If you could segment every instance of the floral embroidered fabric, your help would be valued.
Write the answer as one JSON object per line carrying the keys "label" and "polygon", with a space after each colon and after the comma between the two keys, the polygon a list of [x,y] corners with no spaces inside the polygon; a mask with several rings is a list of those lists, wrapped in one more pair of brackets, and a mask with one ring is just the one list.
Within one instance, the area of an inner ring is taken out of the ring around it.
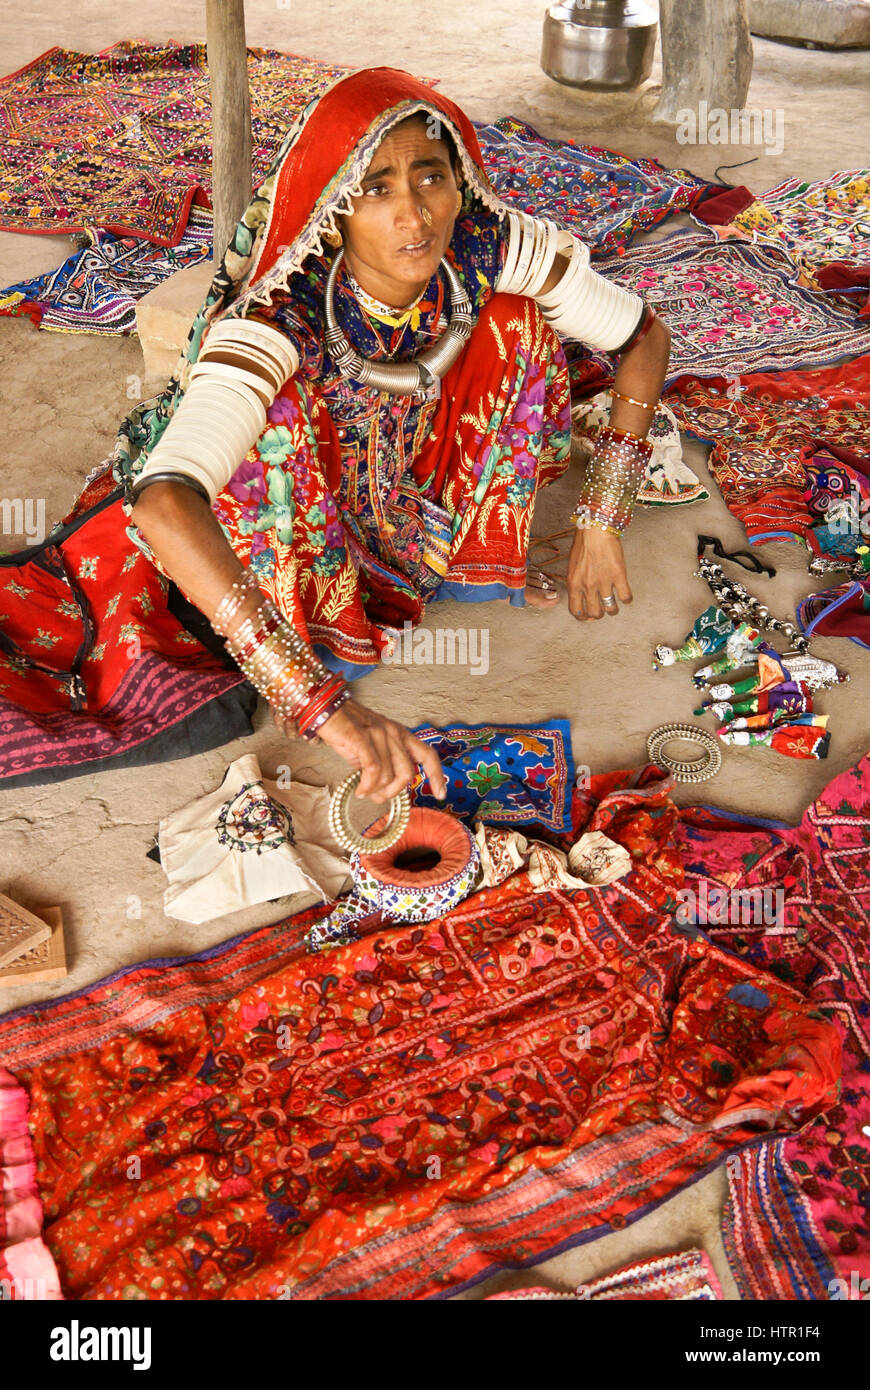
{"label": "floral embroidered fabric", "polygon": [[[534,823],[558,835],[571,832],[573,765],[569,721],[555,720],[541,726],[476,726],[454,725],[441,729],[423,725],[413,730],[416,736],[433,747],[441,761],[447,783],[447,806],[469,823],[480,819],[494,825],[519,825]],[[438,807],[439,803],[427,789],[428,781],[418,768],[410,790],[415,805]]]}
{"label": "floral embroidered fabric", "polygon": [[[730,381],[686,376],[675,383],[666,400],[682,428],[713,445],[708,465],[729,509],[742,521],[753,544],[769,539],[802,539],[816,555],[832,549],[825,541],[823,516],[811,511],[810,475],[807,466],[821,448],[847,449],[856,456],[870,457],[870,418],[865,406],[870,388],[870,354],[836,366],[812,371],[758,373]],[[832,539],[848,553],[853,553],[861,534],[845,526]]]}
{"label": "floral embroidered fabric", "polygon": [[550,219],[579,236],[596,254],[625,247],[636,234],[651,229],[669,216],[689,210],[701,192],[710,187],[707,181],[679,168],[666,168],[653,159],[631,158],[610,149],[546,138],[527,124],[513,117],[503,117],[491,124],[475,126],[487,169],[498,192],[507,205]]}
{"label": "floral embroidered fabric", "polygon": [[[78,53],[55,46],[15,73],[0,79],[0,181],[2,230],[65,234],[91,226],[173,247],[182,239],[192,202],[208,202],[211,188],[210,85],[206,44],[143,45],[124,40],[99,54]],[[247,50],[252,114],[252,160],[255,184],[263,178],[288,126],[311,99],[348,68],[265,49]]]}
{"label": "floral embroidered fabric", "polygon": [[[705,235],[678,232],[655,244],[632,247],[622,255],[599,259],[596,270],[640,295],[667,321],[672,333],[668,383],[684,373],[708,376],[819,367],[870,350],[870,328],[851,311],[793,283],[791,263],[777,250],[736,241],[718,242]],[[605,365],[610,360],[596,353],[596,359]]]}
{"label": "floral embroidered fabric", "polygon": [[818,272],[826,265],[834,262],[860,266],[870,264],[870,169],[837,172],[827,178],[813,182],[792,177],[755,198],[747,189],[743,207],[734,202],[734,192],[722,196],[723,213],[716,211],[717,198],[695,210],[697,217],[722,239],[741,238],[776,247],[785,252],[797,267],[802,283],[819,288]]}

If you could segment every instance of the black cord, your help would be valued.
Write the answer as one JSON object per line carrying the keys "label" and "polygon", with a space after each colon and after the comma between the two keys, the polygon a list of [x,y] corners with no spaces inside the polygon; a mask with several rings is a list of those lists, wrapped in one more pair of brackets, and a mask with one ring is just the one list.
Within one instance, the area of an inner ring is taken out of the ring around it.
{"label": "black cord", "polygon": [[723,187],[732,188],[738,186],[728,184],[719,177],[719,169],[730,169],[742,167],[749,163],[756,162],[759,157],[755,156],[747,160],[728,165],[719,165],[714,171],[714,179],[718,179],[718,181]]}
{"label": "black cord", "polygon": [[[748,571],[760,574],[765,573],[770,577],[775,577],[776,571],[774,567],[761,563],[757,556],[746,550],[726,551],[721,541],[718,537],[706,535],[698,535],[698,561],[702,559],[706,550],[711,547],[715,555],[720,558],[732,561]],[[742,556],[750,562],[744,565]]]}

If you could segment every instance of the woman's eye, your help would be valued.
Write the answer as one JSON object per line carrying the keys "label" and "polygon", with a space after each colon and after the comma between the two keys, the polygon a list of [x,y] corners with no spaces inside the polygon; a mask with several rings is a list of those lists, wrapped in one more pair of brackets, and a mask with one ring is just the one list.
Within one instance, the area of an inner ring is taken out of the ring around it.
{"label": "woman's eye", "polygon": [[385,185],[376,185],[368,187],[365,191],[366,196],[372,195],[379,196],[387,191],[387,190]]}

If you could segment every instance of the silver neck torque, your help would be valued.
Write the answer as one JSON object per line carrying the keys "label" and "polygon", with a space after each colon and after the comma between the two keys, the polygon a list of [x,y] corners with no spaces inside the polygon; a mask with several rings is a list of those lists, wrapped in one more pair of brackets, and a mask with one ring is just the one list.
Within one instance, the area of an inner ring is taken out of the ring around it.
{"label": "silver neck torque", "polygon": [[343,250],[339,250],[330,269],[325,292],[326,345],[341,375],[362,385],[393,395],[412,395],[430,390],[437,379],[443,378],[460,354],[473,329],[471,302],[456,271],[445,257],[439,263],[448,283],[451,300],[451,317],[449,326],[440,339],[409,362],[403,363],[378,362],[365,358],[354,349],[336,320],[334,306],[334,289],[344,254]]}

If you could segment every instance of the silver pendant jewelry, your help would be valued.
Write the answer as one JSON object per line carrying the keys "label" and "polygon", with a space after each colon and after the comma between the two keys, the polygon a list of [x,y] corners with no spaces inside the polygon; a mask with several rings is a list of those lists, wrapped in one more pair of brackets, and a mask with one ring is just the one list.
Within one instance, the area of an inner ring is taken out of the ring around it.
{"label": "silver pendant jewelry", "polygon": [[719,564],[701,555],[697,576],[705,581],[713,594],[719,607],[730,617],[738,622],[745,622],[767,631],[782,633],[798,653],[804,654],[808,653],[809,641],[792,622],[774,617],[767,606],[750,594],[740,582],[728,578]]}

